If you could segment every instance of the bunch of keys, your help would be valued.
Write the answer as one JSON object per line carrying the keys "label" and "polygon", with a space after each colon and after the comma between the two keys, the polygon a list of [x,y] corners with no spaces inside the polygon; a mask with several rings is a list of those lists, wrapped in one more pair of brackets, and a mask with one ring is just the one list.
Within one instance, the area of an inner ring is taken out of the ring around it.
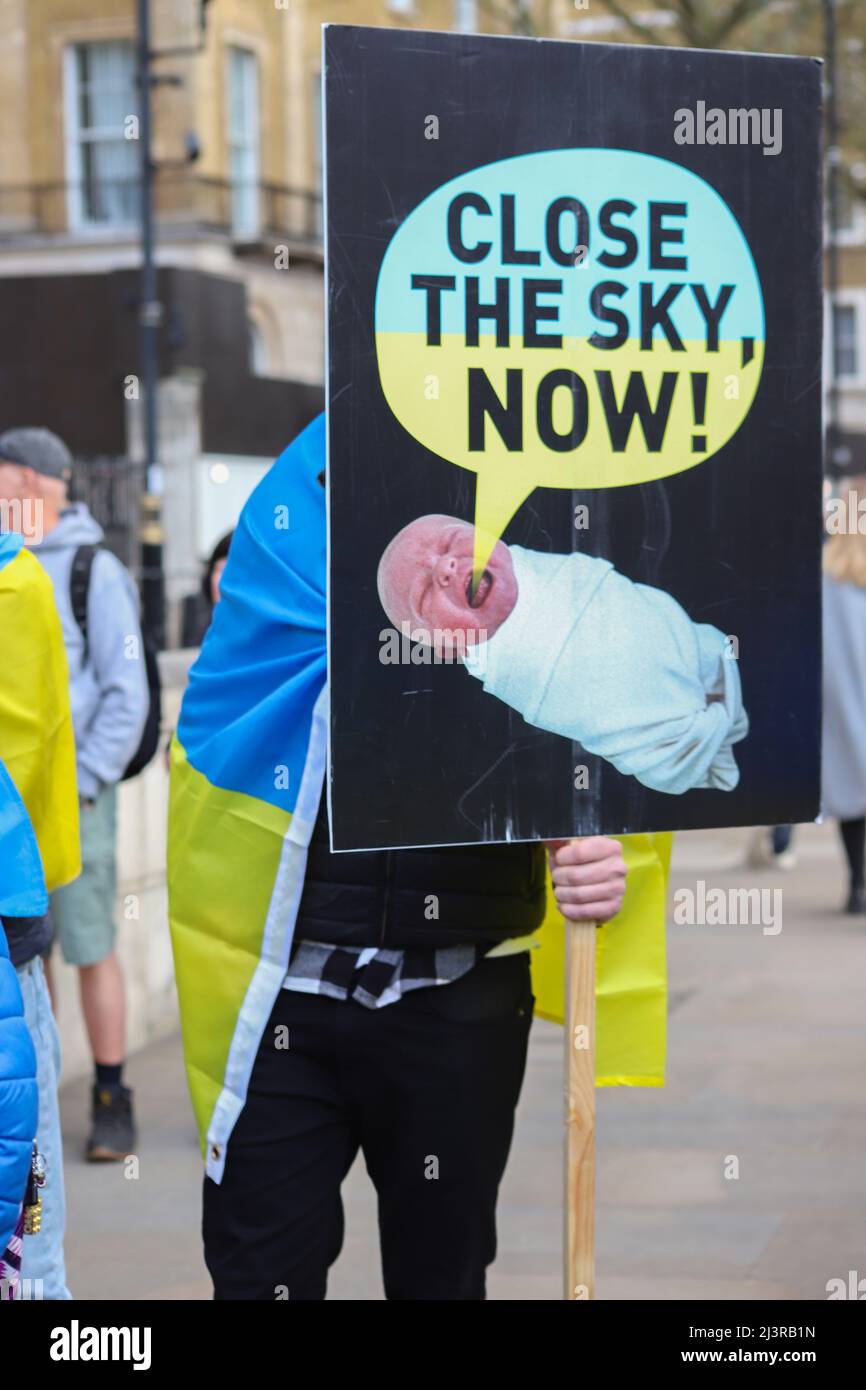
{"label": "bunch of keys", "polygon": [[41,1191],[46,1181],[46,1165],[44,1157],[39,1151],[35,1140],[33,1146],[30,1171],[24,1201],[24,1235],[35,1235],[40,1232],[42,1220],[42,1198]]}

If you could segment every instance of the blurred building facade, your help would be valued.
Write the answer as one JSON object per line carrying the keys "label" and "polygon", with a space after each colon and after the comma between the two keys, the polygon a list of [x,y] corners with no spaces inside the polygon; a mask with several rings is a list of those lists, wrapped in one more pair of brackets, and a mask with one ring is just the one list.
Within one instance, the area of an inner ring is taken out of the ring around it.
{"label": "blurred building facade", "polygon": [[[234,520],[248,493],[283,447],[323,405],[324,335],[321,102],[321,23],[329,21],[444,29],[490,27],[473,0],[151,0],[154,64],[153,116],[158,275],[161,458],[166,467],[165,550],[170,640],[179,640],[179,600],[196,586],[199,561]],[[139,160],[135,0],[0,0],[0,317],[7,327],[0,350],[0,422],[44,425],[62,434],[80,461],[78,492],[94,502],[114,547],[133,565],[137,559],[136,508],[141,490],[139,393]]]}
{"label": "blurred building facade", "polygon": [[[582,0],[204,0],[151,0],[156,79],[153,95],[159,285],[162,454],[167,466],[166,563],[173,640],[178,640],[178,599],[195,587],[198,563],[217,537],[232,524],[246,496],[280,449],[322,407],[324,369],[320,27],[326,21],[450,30],[546,34],[568,40],[687,42],[681,2],[667,9],[641,0]],[[136,503],[141,490],[139,395],[139,163],[135,0],[0,0],[0,314],[6,329],[0,348],[0,424],[40,423],[57,430],[87,464],[80,475],[118,551],[136,561]],[[827,361],[836,367],[842,452],[851,471],[866,471],[866,202],[847,195],[843,177],[839,294],[828,320]],[[821,51],[820,7],[790,2],[767,4],[747,28],[733,31],[722,45]],[[853,74],[840,89],[843,118],[864,59],[866,7],[839,0],[841,59]],[[864,188],[866,164],[858,171],[849,118],[844,153]],[[794,12],[806,18],[794,35]]]}
{"label": "blurred building facade", "polygon": [[[835,383],[837,419],[834,458],[826,460],[836,472],[866,474],[866,4],[861,0],[834,0],[837,69],[839,205],[835,239],[838,256],[838,288],[833,304],[825,303],[824,362],[825,392]],[[656,42],[824,57],[826,8],[817,0],[770,0],[752,5],[694,6],[680,0],[675,4],[653,4],[647,0],[617,0],[609,6],[602,0],[538,0],[546,14],[550,32],[560,38],[609,42]],[[726,32],[722,27],[725,17],[740,12],[740,23]],[[825,395],[825,420],[830,417],[830,401]],[[830,227],[825,224],[825,245],[829,245]],[[697,31],[689,32],[689,15],[693,18]]]}

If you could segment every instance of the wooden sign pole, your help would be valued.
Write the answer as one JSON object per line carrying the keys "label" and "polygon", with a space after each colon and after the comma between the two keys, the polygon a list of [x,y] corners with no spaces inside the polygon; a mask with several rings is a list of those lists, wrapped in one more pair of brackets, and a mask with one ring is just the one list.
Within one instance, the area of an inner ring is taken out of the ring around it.
{"label": "wooden sign pole", "polygon": [[593,1299],[594,1295],[595,1149],[595,974],[596,924],[566,922],[566,994],[564,1083],[565,1091],[565,1140],[564,1145],[565,1209],[564,1232],[564,1299],[569,1300]]}

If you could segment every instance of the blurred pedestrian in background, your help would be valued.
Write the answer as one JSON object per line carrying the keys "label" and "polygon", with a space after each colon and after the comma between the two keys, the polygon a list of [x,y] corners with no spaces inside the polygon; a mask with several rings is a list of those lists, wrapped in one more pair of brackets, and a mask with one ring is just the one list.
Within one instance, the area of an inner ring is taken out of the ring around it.
{"label": "blurred pedestrian in background", "polygon": [[51,915],[65,961],[79,968],[81,1002],[95,1068],[92,1096],[92,1125],[85,1152],[90,1160],[121,1160],[135,1148],[132,1091],[122,1083],[125,1054],[125,989],[115,946],[114,904],[116,888],[116,786],[140,745],[150,706],[136,587],[122,563],[102,545],[104,533],[83,502],[69,504],[68,489],[73,460],[64,442],[48,430],[21,427],[0,434],[0,478],[5,496],[36,499],[42,513],[42,537],[34,551],[51,579],[65,643],[76,746],[82,869],[80,878],[52,895]]}
{"label": "blurred pedestrian in background", "polygon": [[796,854],[792,846],[793,825],[782,825],[770,827],[763,827],[755,831],[750,842],[747,860],[749,866],[753,868],[775,867],[784,870],[796,868]]}
{"label": "blurred pedestrian in background", "polygon": [[[200,648],[212,620],[214,609],[220,598],[220,585],[228,557],[234,530],[230,530],[217,541],[203,567],[200,590],[185,596],[182,603],[181,642],[183,648]],[[174,731],[172,727],[168,732],[163,754],[166,771],[170,771],[170,750]]]}
{"label": "blurred pedestrian in background", "polygon": [[[825,815],[837,817],[849,875],[848,894],[845,910],[850,913],[866,913],[866,885],[864,881],[864,846],[866,842],[866,536],[855,532],[831,535],[824,548],[823,620],[824,624],[824,670],[822,768],[822,808]],[[842,491],[845,498],[852,489],[866,498],[866,476],[851,479]]]}
{"label": "blurred pedestrian in background", "polygon": [[233,529],[219,539],[204,564],[200,591],[185,597],[182,606],[182,624],[181,645],[186,648],[199,647],[210,624],[214,608],[220,597],[220,583],[227,560],[233,535]]}

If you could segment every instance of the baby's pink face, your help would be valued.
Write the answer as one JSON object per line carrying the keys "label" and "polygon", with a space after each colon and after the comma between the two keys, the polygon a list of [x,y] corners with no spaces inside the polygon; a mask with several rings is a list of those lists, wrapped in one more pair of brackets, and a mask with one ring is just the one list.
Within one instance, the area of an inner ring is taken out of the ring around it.
{"label": "baby's pink face", "polygon": [[519,593],[508,548],[501,540],[496,544],[474,596],[472,592],[474,529],[469,523],[444,515],[428,515],[411,522],[392,539],[381,558],[378,573],[379,597],[392,625],[399,629],[404,621],[430,635],[425,640],[439,650],[454,650],[461,642],[435,637],[436,632],[461,634],[466,646],[490,638],[511,613]]}

